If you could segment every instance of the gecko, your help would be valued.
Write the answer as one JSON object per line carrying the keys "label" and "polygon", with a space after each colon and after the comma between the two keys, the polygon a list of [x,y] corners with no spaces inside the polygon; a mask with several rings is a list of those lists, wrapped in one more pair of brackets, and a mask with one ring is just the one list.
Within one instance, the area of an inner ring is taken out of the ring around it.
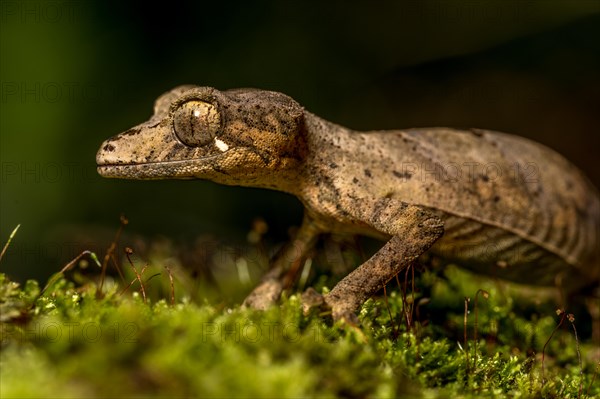
{"label": "gecko", "polygon": [[600,276],[600,194],[582,172],[558,153],[540,144],[518,136],[481,129],[460,130],[442,127],[379,131],[356,131],[325,120],[306,110],[292,98],[279,92],[254,89],[217,90],[211,87],[184,85],[162,94],[155,102],[153,115],[149,120],[104,141],[97,153],[97,171],[104,177],[130,179],[203,179],[222,184],[279,190],[296,196],[304,206],[303,220],[294,238],[273,257],[269,270],[243,303],[248,307],[264,309],[276,302],[284,289],[284,279],[291,265],[309,254],[322,234],[333,233],[343,236],[366,235],[385,242],[377,252],[345,276],[324,296],[309,288],[303,296],[307,307],[318,305],[330,309],[333,319],[355,323],[360,306],[396,275],[426,254],[480,273],[529,285],[559,286],[568,293],[591,287],[597,289]]}

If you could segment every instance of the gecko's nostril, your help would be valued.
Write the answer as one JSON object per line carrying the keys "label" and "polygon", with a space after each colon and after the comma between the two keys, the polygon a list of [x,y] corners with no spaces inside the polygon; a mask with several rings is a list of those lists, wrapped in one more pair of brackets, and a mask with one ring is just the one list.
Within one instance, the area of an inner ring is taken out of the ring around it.
{"label": "gecko's nostril", "polygon": [[109,143],[104,146],[103,145],[103,150],[107,152],[113,152],[115,150],[115,146],[114,145]]}

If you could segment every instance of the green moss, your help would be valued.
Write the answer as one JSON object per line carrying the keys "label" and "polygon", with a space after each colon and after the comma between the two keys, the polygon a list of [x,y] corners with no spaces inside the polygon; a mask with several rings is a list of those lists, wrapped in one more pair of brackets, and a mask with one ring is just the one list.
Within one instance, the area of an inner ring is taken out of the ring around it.
{"label": "green moss", "polygon": [[[2,398],[44,397],[117,397],[139,395],[149,396],[222,397],[349,397],[468,398],[490,397],[539,398],[576,398],[582,381],[584,397],[589,386],[589,398],[600,394],[598,383],[591,387],[595,364],[586,360],[581,382],[574,337],[566,327],[557,332],[546,349],[545,372],[547,383],[541,387],[541,349],[559,320],[553,313],[524,316],[517,311],[515,295],[502,294],[488,281],[484,287],[490,294],[488,299],[479,298],[477,357],[474,348],[472,302],[468,328],[468,364],[463,339],[463,300],[482,286],[482,281],[454,269],[448,269],[446,280],[427,277],[435,294],[428,305],[421,305],[420,320],[414,320],[410,332],[402,320],[402,295],[395,290],[388,295],[389,312],[384,298],[369,300],[360,313],[361,329],[335,325],[324,315],[302,316],[299,298],[295,295],[283,299],[281,306],[262,312],[192,302],[181,292],[175,305],[170,305],[169,289],[149,290],[146,304],[135,286],[122,295],[116,284],[105,285],[105,295],[99,300],[95,283],[76,284],[60,278],[40,299],[38,283],[30,282],[21,287],[0,274],[0,308],[2,312],[0,375]],[[591,343],[582,343],[584,358],[592,351]]]}

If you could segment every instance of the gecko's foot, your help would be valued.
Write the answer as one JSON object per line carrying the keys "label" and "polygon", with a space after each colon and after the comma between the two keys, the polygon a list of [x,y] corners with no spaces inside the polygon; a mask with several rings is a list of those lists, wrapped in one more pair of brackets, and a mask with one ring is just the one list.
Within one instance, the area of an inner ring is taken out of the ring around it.
{"label": "gecko's foot", "polygon": [[282,283],[274,279],[265,281],[260,284],[247,296],[242,305],[242,306],[259,310],[265,310],[275,304],[279,299],[283,290]]}
{"label": "gecko's foot", "polygon": [[340,321],[350,326],[355,327],[359,325],[359,321],[354,311],[353,311],[347,306],[335,303],[330,296],[320,294],[312,288],[308,288],[302,295],[302,306],[304,315],[308,315],[312,309],[318,308],[319,309],[326,309],[330,311],[334,322]]}
{"label": "gecko's foot", "polygon": [[358,327],[360,323],[358,317],[355,312],[348,311],[342,310],[338,310],[332,309],[332,317],[335,322],[341,322],[348,325],[352,327]]}
{"label": "gecko's foot", "polygon": [[351,326],[356,327],[359,325],[359,320],[355,312],[356,308],[352,302],[347,302],[340,299],[329,294],[324,297],[325,302],[327,306],[331,309],[332,313],[332,317],[335,322],[341,321]]}
{"label": "gecko's foot", "polygon": [[310,313],[312,309],[321,308],[325,304],[324,295],[319,294],[314,288],[310,287],[302,294],[301,298],[303,313],[306,317]]}

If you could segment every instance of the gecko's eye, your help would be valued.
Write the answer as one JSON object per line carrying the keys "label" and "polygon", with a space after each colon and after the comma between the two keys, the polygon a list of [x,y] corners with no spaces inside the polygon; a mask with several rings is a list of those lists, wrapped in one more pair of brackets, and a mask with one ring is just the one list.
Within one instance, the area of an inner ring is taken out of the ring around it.
{"label": "gecko's eye", "polygon": [[189,101],[179,106],[175,111],[173,115],[173,124],[174,130],[178,138],[185,144],[193,147],[205,145],[213,141],[220,128],[220,116],[218,111],[215,106],[209,103],[200,101]]}

